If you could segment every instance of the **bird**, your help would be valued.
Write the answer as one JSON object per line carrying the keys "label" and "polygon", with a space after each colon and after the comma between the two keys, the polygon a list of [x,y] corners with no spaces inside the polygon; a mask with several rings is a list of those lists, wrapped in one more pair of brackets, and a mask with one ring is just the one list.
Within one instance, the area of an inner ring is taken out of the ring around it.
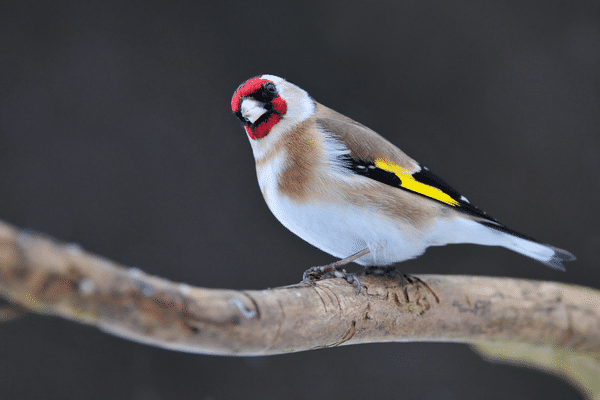
{"label": "bird", "polygon": [[231,109],[241,123],[250,142],[255,161],[259,187],[270,210],[285,227],[308,243],[339,259],[335,263],[309,268],[304,275],[304,280],[338,276],[357,283],[360,293],[360,283],[354,275],[341,268],[351,262],[370,268],[381,268],[422,255],[428,247],[459,243],[504,247],[559,270],[565,270],[563,262],[576,260],[571,253],[511,230],[477,207],[425,167],[373,130],[315,101],[305,90],[280,77],[264,74],[248,79],[235,90],[231,102]]}

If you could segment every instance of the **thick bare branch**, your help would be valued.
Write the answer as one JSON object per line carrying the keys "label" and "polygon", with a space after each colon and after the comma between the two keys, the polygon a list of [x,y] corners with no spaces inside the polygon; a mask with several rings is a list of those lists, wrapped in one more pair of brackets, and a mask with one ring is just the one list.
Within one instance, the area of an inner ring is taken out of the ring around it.
{"label": "thick bare branch", "polygon": [[[557,283],[486,277],[423,275],[403,283],[398,279],[361,275],[362,291],[357,296],[355,287],[340,279],[326,279],[310,285],[304,284],[259,291],[216,290],[192,287],[145,274],[139,269],[125,268],[105,259],[87,253],[74,245],[59,244],[50,239],[24,232],[0,222],[0,295],[31,312],[53,315],[96,326],[105,331],[133,340],[174,350],[221,355],[269,355],[342,345],[376,342],[409,341],[444,341],[477,344],[482,351],[501,348],[505,345],[530,345],[582,355],[597,369],[600,358],[600,294],[589,288]],[[563,375],[578,380],[566,371]]]}

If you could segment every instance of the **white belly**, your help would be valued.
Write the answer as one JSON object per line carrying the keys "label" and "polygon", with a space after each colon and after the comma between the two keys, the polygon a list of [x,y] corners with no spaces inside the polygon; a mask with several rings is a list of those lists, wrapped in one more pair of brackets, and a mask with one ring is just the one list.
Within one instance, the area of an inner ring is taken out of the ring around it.
{"label": "white belly", "polygon": [[[416,257],[425,251],[426,246],[416,233],[411,237],[402,233],[398,226],[392,224],[364,210],[359,210],[352,206],[342,207],[336,205],[318,204],[298,205],[283,197],[272,198],[268,202],[269,207],[273,213],[284,226],[304,240],[316,247],[340,259],[347,257],[368,247],[372,252],[354,261],[362,265],[385,265]],[[411,232],[409,227],[406,231]]]}

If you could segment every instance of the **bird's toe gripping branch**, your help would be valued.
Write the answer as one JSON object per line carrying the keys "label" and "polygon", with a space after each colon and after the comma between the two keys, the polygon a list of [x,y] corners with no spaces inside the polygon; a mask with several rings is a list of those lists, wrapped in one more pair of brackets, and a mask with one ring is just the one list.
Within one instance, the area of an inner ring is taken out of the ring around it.
{"label": "bird's toe gripping branch", "polygon": [[342,278],[346,280],[350,284],[356,283],[357,287],[357,294],[360,293],[361,288],[361,284],[356,274],[347,272],[346,270],[339,268],[342,266],[336,266],[335,263],[322,266],[314,266],[306,270],[303,275],[303,282],[308,283],[313,282],[317,280],[331,278]]}
{"label": "bird's toe gripping branch", "polygon": [[357,294],[360,293],[361,285],[359,280],[356,274],[348,272],[340,268],[366,254],[370,253],[370,248],[366,248],[348,257],[330,264],[322,266],[314,266],[305,271],[303,275],[303,282],[312,282],[316,280],[327,278],[344,278],[349,284],[357,283]]}

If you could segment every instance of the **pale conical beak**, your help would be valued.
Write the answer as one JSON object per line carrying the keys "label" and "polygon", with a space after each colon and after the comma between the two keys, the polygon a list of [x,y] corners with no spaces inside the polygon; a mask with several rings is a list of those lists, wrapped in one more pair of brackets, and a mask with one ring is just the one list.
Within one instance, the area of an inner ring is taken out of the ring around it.
{"label": "pale conical beak", "polygon": [[264,103],[251,99],[243,99],[241,106],[241,113],[250,123],[254,124],[266,111],[264,107]]}

